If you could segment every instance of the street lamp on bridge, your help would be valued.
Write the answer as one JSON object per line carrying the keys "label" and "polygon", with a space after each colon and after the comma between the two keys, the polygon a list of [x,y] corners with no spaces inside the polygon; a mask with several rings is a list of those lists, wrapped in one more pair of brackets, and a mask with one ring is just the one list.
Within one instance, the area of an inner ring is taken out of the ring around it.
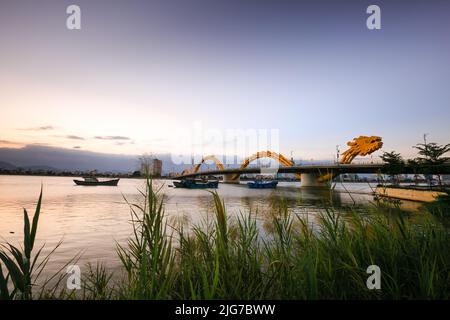
{"label": "street lamp on bridge", "polygon": [[336,163],[339,164],[340,152],[340,145],[336,145]]}

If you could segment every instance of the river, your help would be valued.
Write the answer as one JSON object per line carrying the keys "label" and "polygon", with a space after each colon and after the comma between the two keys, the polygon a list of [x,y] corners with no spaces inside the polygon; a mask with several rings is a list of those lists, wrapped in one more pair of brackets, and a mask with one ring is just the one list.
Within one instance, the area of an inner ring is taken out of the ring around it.
{"label": "river", "polygon": [[[89,262],[102,262],[109,268],[116,269],[120,264],[115,250],[117,243],[124,244],[131,234],[130,213],[129,206],[125,199],[131,203],[139,203],[143,200],[138,190],[143,190],[145,181],[141,179],[121,179],[117,187],[98,186],[94,187],[75,186],[71,177],[5,176],[0,176],[0,243],[7,241],[17,245],[23,240],[23,207],[32,217],[42,184],[43,187],[43,201],[35,249],[45,243],[44,255],[62,240],[62,244],[52,256],[46,271],[49,275],[55,271],[76,255],[82,253],[78,263],[81,267]],[[297,214],[309,214],[313,216],[326,207],[332,206],[337,208],[355,203],[364,205],[372,201],[371,188],[368,184],[356,183],[337,184],[334,191],[300,189],[300,182],[280,182],[276,190],[259,190],[247,188],[244,181],[240,185],[220,184],[217,191],[224,200],[229,215],[256,213],[258,218],[264,220],[264,213],[271,210],[278,199],[283,199],[291,212]],[[176,219],[190,225],[200,223],[213,215],[213,210],[211,194],[204,190],[179,189],[171,187],[172,180],[156,180],[155,183],[166,198],[165,207],[166,216],[173,221]]]}

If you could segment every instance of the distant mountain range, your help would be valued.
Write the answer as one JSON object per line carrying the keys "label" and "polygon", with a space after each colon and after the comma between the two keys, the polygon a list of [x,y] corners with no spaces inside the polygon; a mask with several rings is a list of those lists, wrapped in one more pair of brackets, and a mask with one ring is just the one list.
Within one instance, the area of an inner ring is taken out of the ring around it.
{"label": "distant mountain range", "polygon": [[6,162],[0,161],[0,169],[13,170],[17,168],[17,167],[11,164]]}
{"label": "distant mountain range", "polygon": [[20,168],[22,169],[36,171],[52,171],[56,172],[61,171],[63,170],[52,167],[43,165],[39,165],[21,166],[19,167],[7,162],[1,161],[0,162],[0,169],[9,170],[15,170]]}
{"label": "distant mountain range", "polygon": [[[121,173],[134,171],[140,169],[139,155],[123,155],[99,153],[87,151],[34,145],[28,145],[22,148],[0,148],[0,169],[13,170],[19,168],[30,170],[49,170],[57,172],[60,171],[87,171],[96,170],[102,172],[112,172]],[[169,154],[155,154],[154,156],[163,161],[163,173],[167,173],[173,171],[181,171],[191,166],[189,165],[177,165],[172,162]]]}

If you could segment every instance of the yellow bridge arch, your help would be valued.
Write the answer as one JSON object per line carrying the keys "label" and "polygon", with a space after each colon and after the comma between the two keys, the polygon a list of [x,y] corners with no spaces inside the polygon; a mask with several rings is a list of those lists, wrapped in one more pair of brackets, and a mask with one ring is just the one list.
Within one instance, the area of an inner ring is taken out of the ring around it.
{"label": "yellow bridge arch", "polygon": [[[240,169],[244,169],[245,168],[253,161],[262,158],[269,158],[273,159],[277,161],[281,164],[285,166],[293,166],[294,164],[293,162],[281,154],[275,152],[269,151],[260,151],[246,158],[243,162],[240,167]],[[240,175],[241,174],[235,174],[230,178],[233,180],[237,179]],[[300,178],[300,174],[294,174],[299,178]]]}
{"label": "yellow bridge arch", "polygon": [[203,157],[201,162],[195,165],[194,166],[193,168],[189,169],[183,171],[181,175],[188,174],[197,173],[199,170],[202,164],[206,162],[207,161],[212,160],[216,165],[219,170],[224,170],[224,166],[222,162],[213,155],[210,155]]}
{"label": "yellow bridge arch", "polygon": [[205,157],[203,157],[201,162],[194,166],[193,171],[193,173],[197,173],[199,170],[202,164],[206,162],[207,161],[212,160],[216,165],[219,170],[224,170],[224,165],[213,155],[209,155]]}
{"label": "yellow bridge arch", "polygon": [[[275,152],[269,151],[260,151],[246,158],[242,163],[240,167],[242,169],[247,167],[251,162],[261,158],[270,158],[276,160],[281,164],[285,166],[293,166],[294,164],[293,162],[281,154]],[[212,160],[216,165],[219,170],[224,170],[224,166],[222,162],[213,155],[210,155],[203,157],[201,162],[195,165],[190,169],[184,170],[181,175],[197,173],[200,169],[201,165],[207,161]],[[234,180],[239,178],[240,174],[234,174],[230,179]],[[300,178],[300,174],[294,174],[299,178]]]}

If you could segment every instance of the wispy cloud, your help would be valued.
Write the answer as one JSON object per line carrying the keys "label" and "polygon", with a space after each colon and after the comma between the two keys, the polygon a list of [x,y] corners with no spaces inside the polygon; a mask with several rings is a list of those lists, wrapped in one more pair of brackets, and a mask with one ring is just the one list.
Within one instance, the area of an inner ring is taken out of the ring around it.
{"label": "wispy cloud", "polygon": [[46,131],[53,130],[56,128],[53,126],[47,125],[49,126],[44,126],[36,127],[26,128],[20,129],[18,130],[33,131]]}
{"label": "wispy cloud", "polygon": [[7,140],[0,140],[0,148],[20,148],[26,146],[22,143],[16,142]]}
{"label": "wispy cloud", "polygon": [[80,136],[72,135],[66,135],[65,138],[73,140],[85,140],[85,138]]}
{"label": "wispy cloud", "polygon": [[123,136],[96,136],[93,138],[100,140],[131,140],[131,138]]}
{"label": "wispy cloud", "polygon": [[53,137],[66,139],[75,140],[87,140],[84,137],[75,135],[50,135]]}
{"label": "wispy cloud", "polygon": [[74,146],[73,149],[81,149],[81,146]]}

